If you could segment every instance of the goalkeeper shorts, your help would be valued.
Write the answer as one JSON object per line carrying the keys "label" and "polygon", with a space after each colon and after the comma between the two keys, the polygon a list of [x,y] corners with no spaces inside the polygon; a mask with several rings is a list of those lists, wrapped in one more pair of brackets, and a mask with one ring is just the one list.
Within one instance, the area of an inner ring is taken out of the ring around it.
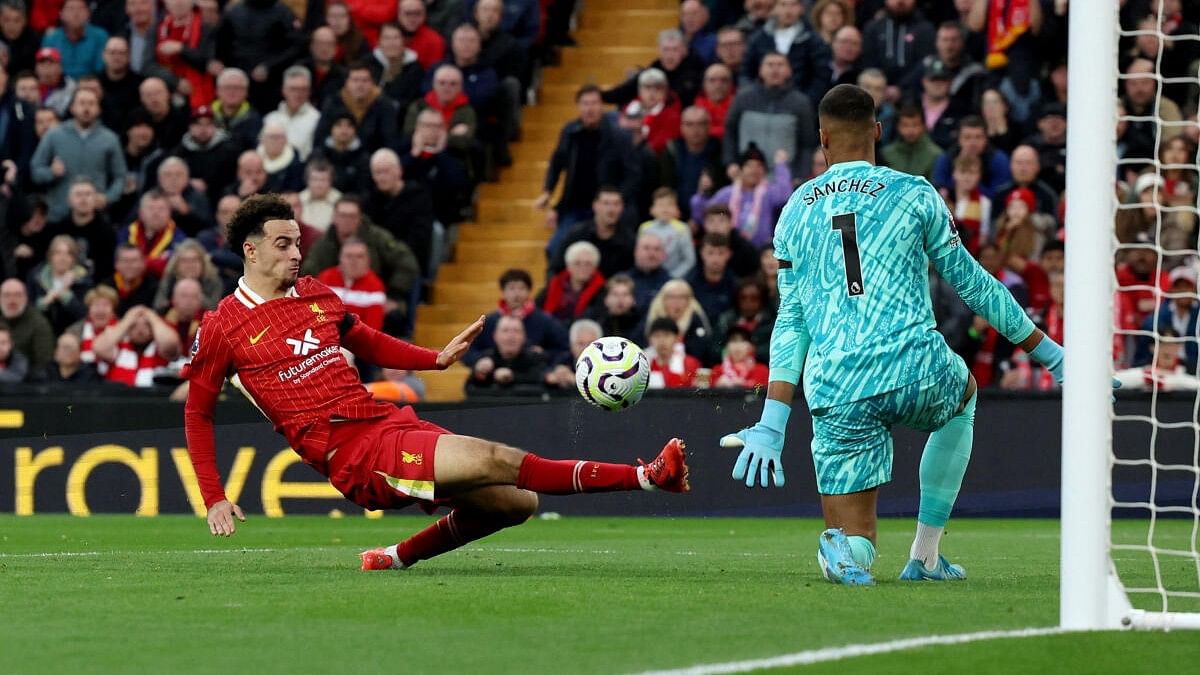
{"label": "goalkeeper shorts", "polygon": [[847,494],[867,490],[890,481],[893,459],[892,425],[900,424],[920,431],[933,432],[943,426],[958,412],[967,386],[969,372],[963,360],[949,352],[943,368],[932,374],[894,390],[865,399],[834,406],[813,415],[813,439],[811,447],[819,493],[826,495]]}

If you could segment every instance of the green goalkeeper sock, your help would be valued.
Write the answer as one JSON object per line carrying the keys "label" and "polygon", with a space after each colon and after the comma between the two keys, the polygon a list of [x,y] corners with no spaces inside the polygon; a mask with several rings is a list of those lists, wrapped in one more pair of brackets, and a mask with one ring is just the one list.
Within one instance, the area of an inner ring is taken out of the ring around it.
{"label": "green goalkeeper sock", "polygon": [[869,571],[876,556],[876,550],[874,545],[868,538],[856,535],[850,535],[847,538],[852,554],[854,560],[865,570]]}
{"label": "green goalkeeper sock", "polygon": [[968,401],[962,410],[943,426],[930,435],[921,458],[919,473],[921,494],[918,518],[919,523],[938,528],[944,527],[950,515],[971,455],[977,396],[976,392]]}

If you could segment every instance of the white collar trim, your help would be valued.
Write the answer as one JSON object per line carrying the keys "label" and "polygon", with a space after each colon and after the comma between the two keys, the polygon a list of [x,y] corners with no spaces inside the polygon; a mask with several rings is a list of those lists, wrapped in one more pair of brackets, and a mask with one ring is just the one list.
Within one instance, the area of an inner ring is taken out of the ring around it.
{"label": "white collar trim", "polygon": [[[251,289],[245,281],[245,276],[239,278],[236,290],[233,295],[244,305],[248,308],[253,309],[268,301]],[[284,297],[298,297],[298,293],[294,285],[288,289]]]}

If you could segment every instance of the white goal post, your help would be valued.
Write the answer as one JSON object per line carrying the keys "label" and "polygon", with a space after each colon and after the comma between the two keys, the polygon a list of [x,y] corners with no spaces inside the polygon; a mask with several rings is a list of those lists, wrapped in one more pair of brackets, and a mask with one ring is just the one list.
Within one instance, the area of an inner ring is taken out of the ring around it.
{"label": "white goal post", "polygon": [[[1065,332],[1067,340],[1063,397],[1060,586],[1060,626],[1068,630],[1135,628],[1200,628],[1200,612],[1173,611],[1168,600],[1200,598],[1200,588],[1168,592],[1159,580],[1162,610],[1135,610],[1114,564],[1112,518],[1113,505],[1122,506],[1113,493],[1114,447],[1110,376],[1113,367],[1114,301],[1114,220],[1118,206],[1113,187],[1117,172],[1118,39],[1121,33],[1116,0],[1071,2],[1070,22],[1066,193],[1068,204],[1066,213]],[[1164,125],[1159,123],[1154,156],[1146,163],[1162,172],[1157,156]],[[1196,529],[1191,529],[1191,551],[1169,551],[1160,553],[1196,557]],[[1152,536],[1145,546],[1116,548],[1146,548],[1152,558],[1157,554]],[[1158,514],[1151,485],[1148,508],[1152,518]],[[1194,581],[1200,587],[1200,563],[1197,559]],[[1153,464],[1152,448],[1145,449],[1150,459],[1143,464]],[[1191,511],[1196,512],[1196,495],[1193,489]],[[1200,82],[1193,71],[1188,81]],[[1199,466],[1194,479],[1200,484]]]}

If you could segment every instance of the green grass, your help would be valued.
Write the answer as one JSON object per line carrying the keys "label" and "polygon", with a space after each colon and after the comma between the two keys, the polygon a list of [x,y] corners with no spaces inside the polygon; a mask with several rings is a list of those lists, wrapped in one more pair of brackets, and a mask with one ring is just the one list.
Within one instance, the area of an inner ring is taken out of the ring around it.
{"label": "green grass", "polygon": [[[212,539],[200,519],[184,517],[0,517],[0,673],[85,672],[305,673],[310,672],[624,672],[774,656],[809,649],[927,635],[1054,625],[1057,621],[1058,541],[1055,521],[966,520],[953,523],[942,548],[967,567],[972,577],[964,583],[912,585],[893,580],[907,557],[911,520],[882,522],[877,588],[839,588],[820,580],[813,557],[820,524],[811,520],[570,519],[532,522],[402,573],[360,573],[357,551],[399,539],[430,521],[418,517],[250,519],[233,539]],[[1176,632],[1052,636],[930,648],[823,664],[801,671],[838,673],[1040,672],[1185,673],[1200,659],[1200,633]],[[1196,590],[1196,572],[1181,565],[1164,571],[1179,589]],[[1188,540],[1190,523],[1168,523],[1154,539]],[[1117,522],[1119,540],[1145,540],[1144,524]],[[46,552],[81,552],[80,556],[29,556]]]}

